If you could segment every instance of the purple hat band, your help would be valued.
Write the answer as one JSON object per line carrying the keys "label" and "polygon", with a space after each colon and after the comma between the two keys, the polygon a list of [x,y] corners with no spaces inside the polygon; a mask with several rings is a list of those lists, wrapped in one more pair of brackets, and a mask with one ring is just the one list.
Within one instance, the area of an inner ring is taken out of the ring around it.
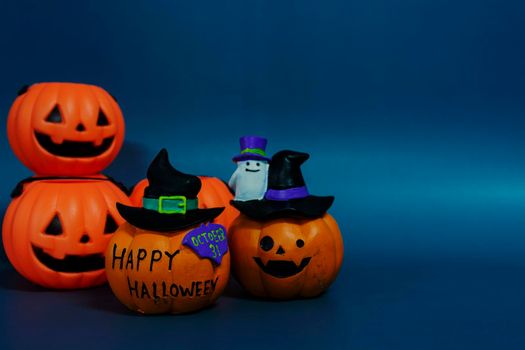
{"label": "purple hat band", "polygon": [[292,199],[303,198],[308,197],[309,193],[305,185],[301,187],[297,187],[283,190],[268,189],[265,195],[265,199],[269,200],[280,201],[284,201]]}
{"label": "purple hat band", "polygon": [[270,158],[261,155],[250,153],[245,153],[237,156],[233,157],[233,161],[235,162],[249,160],[259,160],[269,162],[270,160]]}

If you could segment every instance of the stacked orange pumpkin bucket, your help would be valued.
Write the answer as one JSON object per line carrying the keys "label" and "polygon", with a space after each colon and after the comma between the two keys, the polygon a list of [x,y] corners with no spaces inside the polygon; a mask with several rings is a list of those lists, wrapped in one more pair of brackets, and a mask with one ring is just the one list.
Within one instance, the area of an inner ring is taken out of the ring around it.
{"label": "stacked orange pumpkin bucket", "polygon": [[44,287],[65,289],[84,288],[99,285],[106,281],[104,266],[104,253],[111,235],[123,221],[115,206],[116,202],[130,203],[123,190],[100,172],[113,161],[122,146],[125,128],[122,112],[115,99],[103,89],[96,86],[72,83],[40,83],[21,89],[9,112],[7,129],[9,142],[15,154],[24,165],[33,171],[36,175],[19,183],[12,195],[13,199],[8,208],[3,222],[2,233],[4,248],[10,261],[18,272],[31,281]]}

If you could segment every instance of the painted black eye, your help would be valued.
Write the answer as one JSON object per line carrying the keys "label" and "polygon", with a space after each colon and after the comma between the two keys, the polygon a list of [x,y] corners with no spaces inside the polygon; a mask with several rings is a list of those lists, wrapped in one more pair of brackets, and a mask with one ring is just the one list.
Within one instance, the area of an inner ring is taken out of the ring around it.
{"label": "painted black eye", "polygon": [[58,106],[55,106],[45,120],[46,122],[55,123],[60,123],[62,122],[62,118],[60,112],[58,108]]}
{"label": "painted black eye", "polygon": [[302,239],[298,239],[296,242],[297,247],[302,248],[304,245],[305,244],[303,240]]}
{"label": "painted black eye", "polygon": [[105,126],[109,125],[109,121],[107,117],[101,109],[99,112],[99,113],[97,121],[97,126]]}
{"label": "painted black eye", "polygon": [[258,163],[257,161],[256,166],[259,167],[260,165],[259,161]]}
{"label": "painted black eye", "polygon": [[110,234],[115,232],[118,228],[118,226],[113,217],[108,213],[106,217],[106,219],[104,231],[105,234]]}
{"label": "painted black eye", "polygon": [[62,234],[63,232],[61,223],[59,218],[57,214],[55,214],[55,215],[44,231],[45,234],[50,235],[57,236]]}
{"label": "painted black eye", "polygon": [[250,164],[250,162],[247,162],[246,165],[249,166]]}
{"label": "painted black eye", "polygon": [[264,251],[268,251],[272,249],[274,245],[274,242],[272,238],[268,236],[266,236],[262,238],[260,242],[260,246]]}

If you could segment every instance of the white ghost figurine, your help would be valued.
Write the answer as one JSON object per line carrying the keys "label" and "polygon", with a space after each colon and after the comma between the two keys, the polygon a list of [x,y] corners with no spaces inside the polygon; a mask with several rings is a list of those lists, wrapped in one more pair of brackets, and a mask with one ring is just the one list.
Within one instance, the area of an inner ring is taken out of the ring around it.
{"label": "white ghost figurine", "polygon": [[238,161],[236,170],[231,177],[229,181],[229,186],[235,193],[235,200],[240,201],[259,200],[263,199],[267,189],[268,179],[268,173],[269,165],[267,161],[263,160],[245,160],[243,161]]}
{"label": "white ghost figurine", "polygon": [[233,161],[237,163],[237,168],[229,180],[229,186],[235,193],[235,200],[239,201],[260,200],[264,198],[268,182],[269,159],[266,154],[266,149],[267,139],[259,136],[244,136],[240,138],[240,147],[241,151],[239,155],[233,157]]}

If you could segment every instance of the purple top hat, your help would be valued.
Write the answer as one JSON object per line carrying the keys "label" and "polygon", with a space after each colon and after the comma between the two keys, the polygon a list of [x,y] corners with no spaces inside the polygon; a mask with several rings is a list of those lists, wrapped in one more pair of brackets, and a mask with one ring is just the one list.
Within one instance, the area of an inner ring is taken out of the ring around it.
{"label": "purple top hat", "polygon": [[235,162],[247,160],[259,160],[270,161],[270,158],[267,157],[266,151],[267,139],[262,137],[254,136],[244,136],[240,138],[240,143],[241,153],[233,158],[234,163]]}

